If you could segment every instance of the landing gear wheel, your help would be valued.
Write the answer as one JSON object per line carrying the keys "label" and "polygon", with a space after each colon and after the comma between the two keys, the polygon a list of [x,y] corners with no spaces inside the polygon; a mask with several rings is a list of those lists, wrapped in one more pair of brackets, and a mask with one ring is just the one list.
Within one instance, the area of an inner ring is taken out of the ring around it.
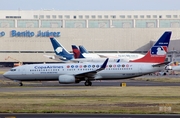
{"label": "landing gear wheel", "polygon": [[20,81],[19,86],[23,86],[23,83],[21,82]]}
{"label": "landing gear wheel", "polygon": [[85,84],[85,86],[91,86],[92,84],[92,82],[91,81],[87,81],[83,84]]}
{"label": "landing gear wheel", "polygon": [[91,80],[90,82],[89,80],[89,86],[93,85],[92,84]]}

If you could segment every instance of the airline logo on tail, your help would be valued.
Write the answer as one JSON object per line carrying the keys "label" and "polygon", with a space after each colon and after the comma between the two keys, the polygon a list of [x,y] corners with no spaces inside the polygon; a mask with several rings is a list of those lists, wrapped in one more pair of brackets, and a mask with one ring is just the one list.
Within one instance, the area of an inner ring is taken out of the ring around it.
{"label": "airline logo on tail", "polygon": [[139,62],[154,63],[162,63],[164,62],[166,57],[167,51],[169,45],[171,34],[171,32],[169,31],[165,32],[164,33],[154,45],[154,46],[151,47],[151,48],[143,58],[142,56],[142,58],[131,61],[132,62]]}
{"label": "airline logo on tail", "polygon": [[166,55],[167,51],[167,46],[153,46],[151,49],[151,56],[162,56]]}
{"label": "airline logo on tail", "polygon": [[62,47],[58,47],[55,49],[56,53],[59,53],[63,51],[63,48]]}

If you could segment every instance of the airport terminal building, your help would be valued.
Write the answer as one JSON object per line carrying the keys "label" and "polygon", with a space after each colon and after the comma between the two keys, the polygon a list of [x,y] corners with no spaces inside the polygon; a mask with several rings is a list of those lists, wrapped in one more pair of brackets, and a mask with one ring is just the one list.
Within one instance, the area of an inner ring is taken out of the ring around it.
{"label": "airport terminal building", "polygon": [[29,63],[56,62],[45,57],[42,55],[54,55],[53,47],[50,41],[49,36],[53,36],[69,51],[71,51],[71,44],[82,45],[91,52],[126,52],[145,53],[162,34],[166,31],[172,31],[171,41],[169,49],[169,53],[170,55],[172,50],[177,50],[177,56],[180,51],[180,11],[68,11],[46,10],[41,10],[37,11],[31,10],[27,11],[19,10],[8,11],[0,10],[0,65],[5,64],[3,63],[10,64],[17,62]]}

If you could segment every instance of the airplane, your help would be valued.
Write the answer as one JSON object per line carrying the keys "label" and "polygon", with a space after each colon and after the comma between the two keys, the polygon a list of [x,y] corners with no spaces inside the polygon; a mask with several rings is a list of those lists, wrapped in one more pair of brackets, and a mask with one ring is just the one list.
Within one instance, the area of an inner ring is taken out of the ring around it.
{"label": "airplane", "polygon": [[167,70],[180,71],[180,63],[176,62],[172,62],[170,63],[169,63],[165,69]]}
{"label": "airplane", "polygon": [[[57,54],[53,56],[43,55],[49,58],[50,59],[58,60],[58,61],[67,63],[68,62],[72,62],[70,63],[74,62],[77,63],[88,62],[95,61],[91,58],[86,59],[83,55],[79,54],[78,57],[74,58],[74,54],[70,53],[53,37],[50,37],[50,38],[55,54]],[[101,58],[94,60],[97,61],[105,61],[106,58],[101,59]],[[111,61],[115,61],[119,62],[119,59],[116,59],[112,60],[111,58]]]}
{"label": "airplane", "polygon": [[[72,49],[74,56],[75,60],[79,60],[81,62],[101,62],[105,61],[106,58],[102,58],[100,57],[96,54],[92,54],[84,56],[80,51],[76,45],[72,45]],[[121,61],[121,62],[124,61],[122,62],[127,61],[129,61],[123,58],[109,58],[109,62],[117,62],[117,63]]]}
{"label": "airplane", "polygon": [[[96,61],[94,62],[104,61],[106,57],[107,58],[112,58],[108,61],[113,61],[118,62],[118,60],[125,62],[131,60],[143,57],[144,56],[143,54],[131,53],[103,53],[99,54],[93,53],[81,53],[82,55],[82,57],[79,53],[79,57],[76,57],[75,55],[75,59],[73,54],[68,52],[62,45],[62,44],[59,43],[54,37],[50,37],[51,42],[54,49],[54,52],[57,54],[53,56],[43,55],[49,58],[50,59],[51,59],[63,62],[78,62],[76,63],[83,62],[87,62]],[[88,51],[85,48],[83,50],[82,47],[81,45],[80,49],[85,51],[85,50]],[[77,49],[80,50],[77,48],[75,49]],[[99,58],[104,58],[102,59]],[[73,46],[75,46],[74,44]]]}
{"label": "airplane", "polygon": [[82,54],[85,53],[89,53],[83,45],[79,45],[79,49]]}
{"label": "airplane", "polygon": [[167,50],[168,48],[171,35],[171,31],[166,31],[159,39],[151,48],[146,54],[145,56],[139,59],[133,60],[129,62],[122,62],[118,63],[114,62],[108,62],[108,58],[102,63],[95,62],[83,63],[68,63],[58,64],[60,63],[54,64],[36,64],[24,65],[16,67],[13,68],[3,74],[4,77],[12,80],[19,81],[20,86],[23,86],[22,81],[46,81],[51,80],[59,81],[60,84],[67,84],[78,83],[82,81],[85,81],[85,86],[91,86],[92,82],[90,81],[99,80],[111,80],[126,79],[140,76],[156,72],[161,70],[170,62],[164,62],[166,58]]}
{"label": "airplane", "polygon": [[50,58],[48,59],[52,59],[64,62],[64,61],[68,61],[74,59],[74,55],[73,54],[68,52],[54,37],[50,36],[50,38],[54,51],[56,55],[52,56],[45,55],[43,56]]}
{"label": "airplane", "polygon": [[109,58],[121,58],[126,61],[134,60],[140,58],[144,56],[143,54],[135,53],[89,53],[85,47],[81,45],[79,46],[79,50],[82,54],[83,55],[86,57],[94,57]]}

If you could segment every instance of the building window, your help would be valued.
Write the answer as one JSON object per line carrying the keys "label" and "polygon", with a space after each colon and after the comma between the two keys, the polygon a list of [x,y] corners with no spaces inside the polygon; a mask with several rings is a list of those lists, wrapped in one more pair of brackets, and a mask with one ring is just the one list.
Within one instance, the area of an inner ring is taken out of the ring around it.
{"label": "building window", "polygon": [[166,18],[171,18],[171,15],[166,15]]}
{"label": "building window", "polygon": [[127,15],[127,18],[131,18],[131,15]]}
{"label": "building window", "polygon": [[138,15],[134,15],[134,18],[138,18]]}
{"label": "building window", "polygon": [[84,17],[81,15],[79,15],[79,18],[82,19]]}
{"label": "building window", "polygon": [[111,18],[116,18],[116,16],[115,15],[111,15]]}
{"label": "building window", "polygon": [[58,15],[58,18],[62,19],[64,17],[62,15]]}
{"label": "building window", "polygon": [[65,18],[69,19],[71,17],[69,15],[65,15]]}
{"label": "building window", "polygon": [[50,19],[50,15],[46,15],[46,18],[49,19]]}
{"label": "building window", "polygon": [[177,18],[177,15],[173,15],[173,18]]}
{"label": "building window", "polygon": [[2,22],[1,24],[0,22],[0,27],[3,28],[9,28],[10,26],[11,25],[7,22]]}
{"label": "building window", "polygon": [[32,22],[27,22],[26,24],[26,28],[33,28],[34,27],[34,23]]}
{"label": "building window", "polygon": [[34,15],[34,18],[37,19],[38,17],[38,15]]}
{"label": "building window", "polygon": [[102,18],[102,16],[100,15],[98,15],[98,18]]}
{"label": "building window", "polygon": [[140,15],[140,18],[144,18],[144,15]]}
{"label": "building window", "polygon": [[45,15],[40,15],[40,19],[41,17],[43,20],[44,16]]}
{"label": "building window", "polygon": [[76,16],[73,16],[74,19],[76,19]]}
{"label": "building window", "polygon": [[56,19],[56,15],[52,15],[52,18],[55,19]]}
{"label": "building window", "polygon": [[108,18],[108,15],[104,15],[104,18]]}
{"label": "building window", "polygon": [[157,18],[157,15],[153,15],[153,18]]}
{"label": "building window", "polygon": [[146,25],[147,28],[154,28],[155,27],[155,23],[153,22],[147,22]]}
{"label": "building window", "polygon": [[159,18],[162,18],[161,14],[160,16],[159,14]]}
{"label": "building window", "polygon": [[87,15],[84,17],[87,19],[90,17]]}
{"label": "building window", "polygon": [[151,18],[151,16],[149,15],[145,16],[148,18]]}
{"label": "building window", "polygon": [[21,16],[6,16],[6,18],[21,18]]}
{"label": "building window", "polygon": [[96,16],[94,15],[92,15],[91,18],[96,18]]}
{"label": "building window", "polygon": [[120,15],[120,18],[125,18],[125,15]]}

